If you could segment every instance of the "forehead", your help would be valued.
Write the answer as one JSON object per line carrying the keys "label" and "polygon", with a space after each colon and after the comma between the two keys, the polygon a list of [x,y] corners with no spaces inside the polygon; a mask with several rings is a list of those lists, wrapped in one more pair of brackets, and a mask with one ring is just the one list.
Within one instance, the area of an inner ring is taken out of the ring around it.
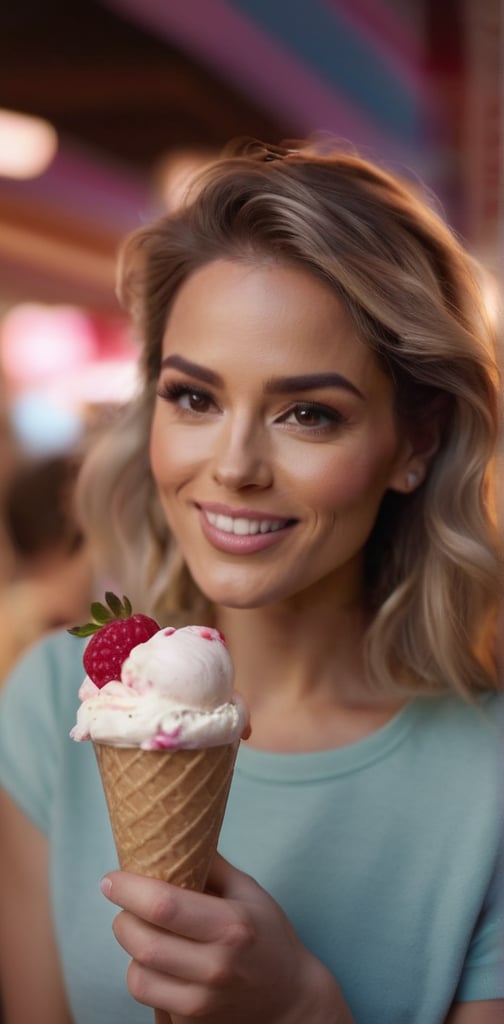
{"label": "forehead", "polygon": [[163,356],[176,352],[209,365],[222,361],[248,368],[257,363],[265,372],[300,372],[337,369],[359,376],[362,384],[369,375],[382,374],[373,351],[361,341],[345,304],[326,283],[302,267],[271,262],[218,260],[204,266],[192,274],[177,292],[167,322],[163,342]]}

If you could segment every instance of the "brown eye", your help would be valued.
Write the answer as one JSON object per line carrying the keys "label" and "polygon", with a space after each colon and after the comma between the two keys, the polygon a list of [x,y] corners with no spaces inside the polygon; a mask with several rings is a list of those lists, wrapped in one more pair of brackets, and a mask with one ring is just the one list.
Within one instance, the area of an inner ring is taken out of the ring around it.
{"label": "brown eye", "polygon": [[193,411],[198,412],[207,412],[211,403],[209,396],[204,393],[196,391],[188,391],[185,396],[185,401],[181,398],[180,403],[183,407],[184,404]]}
{"label": "brown eye", "polygon": [[318,409],[308,406],[298,406],[293,412],[296,419],[299,424],[305,426],[319,426],[324,415]]}
{"label": "brown eye", "polygon": [[321,403],[311,402],[307,403],[298,403],[291,408],[288,413],[284,414],[281,421],[289,425],[289,423],[306,428],[307,432],[311,430],[313,434],[334,428],[338,428],[346,422],[345,418],[336,409]]}

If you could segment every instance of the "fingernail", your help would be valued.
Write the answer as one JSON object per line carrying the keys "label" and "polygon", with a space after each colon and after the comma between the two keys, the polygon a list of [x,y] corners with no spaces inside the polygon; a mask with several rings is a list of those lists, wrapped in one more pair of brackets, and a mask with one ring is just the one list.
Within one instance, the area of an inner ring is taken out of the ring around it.
{"label": "fingernail", "polygon": [[105,877],[100,880],[100,887],[101,891],[106,897],[110,896],[111,889],[112,887],[112,883],[110,879]]}

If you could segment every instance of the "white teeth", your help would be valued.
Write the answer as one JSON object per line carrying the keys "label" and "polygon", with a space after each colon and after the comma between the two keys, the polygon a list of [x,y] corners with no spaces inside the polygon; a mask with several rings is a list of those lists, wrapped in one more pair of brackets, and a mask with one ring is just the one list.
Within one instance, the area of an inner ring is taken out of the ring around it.
{"label": "white teeth", "polygon": [[233,523],[233,533],[240,535],[246,535],[250,533],[249,526],[249,521],[244,518],[236,518]]}
{"label": "white teeth", "polygon": [[221,530],[225,532],[233,532],[233,522],[232,518],[224,515],[217,515],[216,520],[216,526]]}
{"label": "white teeth", "polygon": [[265,520],[250,519],[243,517],[232,517],[207,511],[205,513],[208,520],[215,527],[223,532],[245,536],[259,533],[263,534],[277,531],[285,526],[286,521],[277,520],[273,521]]}

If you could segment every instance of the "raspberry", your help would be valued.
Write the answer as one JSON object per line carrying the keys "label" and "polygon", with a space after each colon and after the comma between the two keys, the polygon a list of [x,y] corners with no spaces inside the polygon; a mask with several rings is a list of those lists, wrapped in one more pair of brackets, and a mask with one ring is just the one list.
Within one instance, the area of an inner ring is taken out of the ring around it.
{"label": "raspberry", "polygon": [[91,607],[93,618],[93,622],[69,630],[70,634],[82,637],[91,636],[83,657],[84,669],[99,689],[112,680],[119,680],[123,663],[135,645],[146,641],[159,630],[159,626],[155,620],[143,614],[133,614],[129,600],[125,596],[122,603],[112,592],[107,592],[105,596],[108,608],[99,602],[94,602]]}

